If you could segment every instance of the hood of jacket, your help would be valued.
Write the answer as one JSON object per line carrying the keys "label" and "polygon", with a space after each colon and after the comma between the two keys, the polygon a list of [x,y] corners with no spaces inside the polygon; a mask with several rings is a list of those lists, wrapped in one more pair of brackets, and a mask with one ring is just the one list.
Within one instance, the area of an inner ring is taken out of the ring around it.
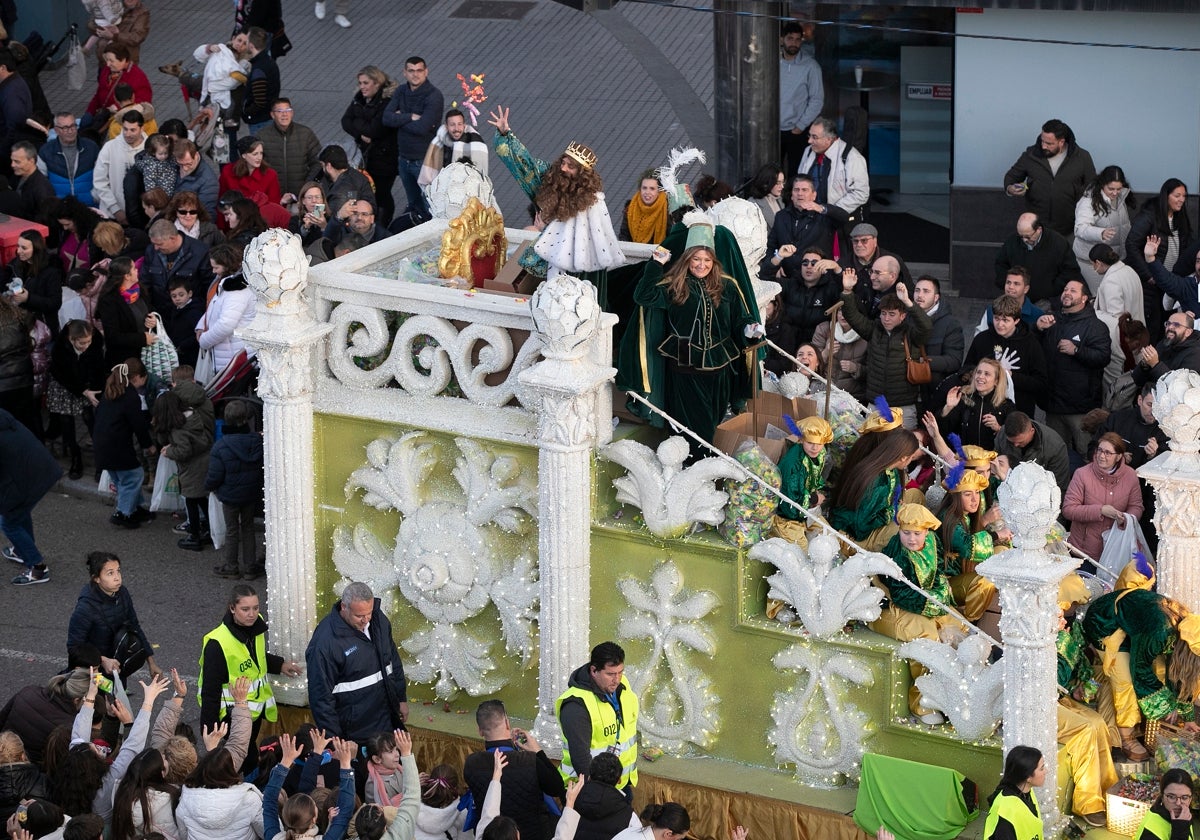
{"label": "hood of jacket", "polygon": [[210,836],[219,837],[240,836],[240,830],[253,821],[253,815],[249,812],[256,807],[261,814],[261,794],[252,784],[243,783],[227,788],[218,789],[186,787],[182,792],[177,815],[182,814],[190,832],[200,829]]}
{"label": "hood of jacket", "polygon": [[173,392],[186,407],[194,410],[200,408],[208,399],[203,387],[194,381],[183,381],[173,387]]}
{"label": "hood of jacket", "polygon": [[448,805],[441,808],[434,808],[423,803],[418,813],[416,824],[419,830],[433,835],[440,835],[446,833],[453,827],[460,813],[458,799]]}
{"label": "hood of jacket", "polygon": [[46,795],[44,774],[31,762],[19,762],[17,763],[0,765],[0,805],[19,804],[21,799]]}

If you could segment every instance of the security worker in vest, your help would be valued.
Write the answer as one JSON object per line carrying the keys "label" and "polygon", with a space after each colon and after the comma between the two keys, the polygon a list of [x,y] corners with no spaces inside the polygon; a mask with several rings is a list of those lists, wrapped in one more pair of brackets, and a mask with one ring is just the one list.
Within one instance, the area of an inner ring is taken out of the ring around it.
{"label": "security worker in vest", "polygon": [[1046,777],[1046,766],[1041,752],[1035,748],[1026,746],[1015,746],[1006,757],[1003,775],[991,799],[985,825],[983,840],[1041,840],[1044,836],[1044,826],[1036,799],[1031,788],[1042,786]]}
{"label": "security worker in vest", "polygon": [[252,682],[247,700],[253,723],[250,747],[241,772],[247,772],[257,764],[257,738],[263,717],[273,722],[277,719],[276,703],[267,677],[268,673],[292,677],[301,675],[303,669],[298,664],[265,652],[267,625],[259,612],[260,601],[255,589],[246,583],[233,586],[226,613],[220,625],[204,637],[204,646],[200,660],[199,697],[202,726],[211,727],[219,721],[227,719],[234,702],[230,689],[237,677],[246,677]]}
{"label": "security worker in vest", "polygon": [[1143,818],[1133,836],[1134,840],[1171,840],[1175,838],[1194,840],[1195,830],[1191,807],[1194,794],[1194,782],[1188,771],[1181,768],[1171,768],[1160,779],[1160,795]]}
{"label": "security worker in vest", "polygon": [[637,724],[639,708],[638,698],[623,675],[625,654],[622,648],[609,640],[593,648],[589,662],[575,670],[569,679],[569,688],[556,700],[556,712],[566,747],[560,769],[564,779],[588,774],[592,757],[604,752],[611,752],[619,758],[622,766],[622,776],[617,786],[630,800],[637,781]]}

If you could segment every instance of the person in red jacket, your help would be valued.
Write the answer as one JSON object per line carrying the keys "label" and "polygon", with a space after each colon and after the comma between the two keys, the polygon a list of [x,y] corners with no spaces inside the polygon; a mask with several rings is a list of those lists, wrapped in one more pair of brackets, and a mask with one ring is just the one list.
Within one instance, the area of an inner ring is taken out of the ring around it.
{"label": "person in red jacket", "polygon": [[[265,195],[269,202],[278,204],[281,197],[281,189],[276,171],[263,163],[264,153],[262,141],[253,136],[245,136],[237,142],[238,159],[224,166],[220,174],[219,185],[220,195],[224,196],[228,191],[236,191],[245,197],[250,197],[259,192]],[[228,229],[223,218],[218,217],[218,227],[223,230]]]}
{"label": "person in red jacket", "polygon": [[144,72],[131,58],[128,48],[116,43],[107,45],[102,57],[106,65],[101,69],[97,89],[80,120],[80,129],[99,134],[103,131],[112,114],[120,108],[115,93],[117,85],[122,83],[130,85],[133,90],[134,102],[151,103],[153,99],[152,87]]}

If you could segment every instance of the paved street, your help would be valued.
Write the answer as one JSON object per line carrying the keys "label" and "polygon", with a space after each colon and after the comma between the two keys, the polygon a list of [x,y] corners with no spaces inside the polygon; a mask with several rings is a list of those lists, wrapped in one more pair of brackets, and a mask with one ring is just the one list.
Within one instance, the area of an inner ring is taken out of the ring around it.
{"label": "paved street", "polygon": [[[106,522],[112,508],[94,493],[70,496],[54,489],[34,511],[36,538],[52,572],[50,583],[22,587],[10,586],[8,581],[21,567],[4,561],[0,595],[0,705],[23,685],[44,682],[66,665],[66,639],[69,619],[80,591],[88,579],[84,558],[92,550],[107,550],[121,557],[125,584],[130,590],[143,627],[156,648],[156,656],[163,668],[176,667],[194,689],[201,638],[221,619],[232,583],[213,576],[211,567],[219,562],[218,553],[210,549],[199,554],[178,549],[169,514],[135,531],[122,530]],[[191,702],[185,705],[185,720],[197,722],[199,707]],[[266,592],[265,579],[255,583],[261,594]],[[81,490],[87,483],[75,483]]]}

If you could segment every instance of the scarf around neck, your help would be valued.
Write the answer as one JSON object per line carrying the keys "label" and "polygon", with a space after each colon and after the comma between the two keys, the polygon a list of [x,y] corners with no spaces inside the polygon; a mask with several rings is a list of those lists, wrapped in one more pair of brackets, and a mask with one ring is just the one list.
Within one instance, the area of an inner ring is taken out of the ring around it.
{"label": "scarf around neck", "polygon": [[653,244],[659,243],[666,237],[668,217],[666,194],[660,190],[654,203],[647,206],[641,199],[639,194],[635,194],[628,204],[626,218],[632,241],[640,243]]}
{"label": "scarf around neck", "polygon": [[135,282],[132,286],[119,290],[122,298],[128,304],[132,304],[138,301],[140,294],[140,284]]}

